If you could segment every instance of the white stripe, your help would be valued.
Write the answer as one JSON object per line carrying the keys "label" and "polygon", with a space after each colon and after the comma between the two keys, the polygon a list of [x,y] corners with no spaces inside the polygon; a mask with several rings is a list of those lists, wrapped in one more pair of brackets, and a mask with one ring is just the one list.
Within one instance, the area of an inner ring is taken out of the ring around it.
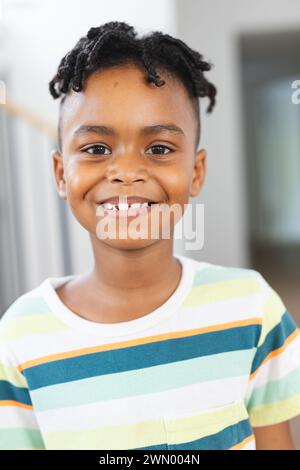
{"label": "white stripe", "polygon": [[264,385],[268,383],[269,381],[278,380],[282,378],[292,371],[297,369],[300,365],[300,334],[297,337],[293,339],[291,343],[288,344],[283,352],[273,357],[265,362],[260,368],[256,375],[250,383],[251,390],[255,389]]}
{"label": "white stripe", "polygon": [[190,329],[206,327],[232,322],[247,320],[251,320],[253,318],[262,318],[262,315],[260,303],[261,301],[259,295],[254,295],[215,302],[211,304],[205,304],[201,305],[201,301],[197,306],[185,307],[182,310],[176,317],[171,319],[172,324],[174,331],[186,330]]}
{"label": "white stripe", "polygon": [[85,348],[103,345],[107,345],[143,337],[148,337],[173,332],[177,332],[218,325],[224,323],[245,320],[260,316],[256,301],[253,297],[249,296],[242,299],[232,299],[229,301],[223,301],[218,303],[218,308],[214,305],[207,304],[202,306],[188,307],[182,308],[176,316],[171,317],[170,321],[166,321],[156,324],[151,328],[131,334],[125,335],[121,337],[112,338],[99,335],[97,339],[83,331],[74,329],[50,332],[36,333],[10,341],[11,348],[16,352],[16,356],[22,358],[22,362],[33,360],[54,354],[58,354]]}
{"label": "white stripe", "polygon": [[36,417],[33,410],[22,408],[18,406],[10,406],[12,405],[5,406],[1,405],[0,408],[0,428],[23,428],[38,429],[38,425]]}
{"label": "white stripe", "polygon": [[[235,402],[241,402],[241,406],[245,406],[242,399],[247,376],[233,378],[207,382],[151,394],[127,397],[120,399],[109,400],[83,405],[36,412],[44,432],[87,429],[99,427],[127,424],[165,418],[170,419],[200,414],[200,413],[213,411],[219,407],[226,407]],[[34,403],[34,390],[31,396]],[[221,391],[216,394],[216,390]]]}

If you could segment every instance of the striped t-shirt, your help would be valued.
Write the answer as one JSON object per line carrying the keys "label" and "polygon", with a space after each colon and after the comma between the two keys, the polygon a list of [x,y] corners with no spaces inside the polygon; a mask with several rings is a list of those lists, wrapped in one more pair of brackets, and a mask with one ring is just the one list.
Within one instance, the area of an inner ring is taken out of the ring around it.
{"label": "striped t-shirt", "polygon": [[223,266],[176,255],[183,265],[181,280],[173,294],[157,309],[137,319],[116,323],[99,323],[87,320],[66,308],[54,289],[74,276],[46,278],[40,285],[16,299],[5,312],[0,322],[0,445],[1,449],[86,449],[193,450],[256,449],[253,427],[275,424],[300,414],[300,331],[278,294],[257,270]]}

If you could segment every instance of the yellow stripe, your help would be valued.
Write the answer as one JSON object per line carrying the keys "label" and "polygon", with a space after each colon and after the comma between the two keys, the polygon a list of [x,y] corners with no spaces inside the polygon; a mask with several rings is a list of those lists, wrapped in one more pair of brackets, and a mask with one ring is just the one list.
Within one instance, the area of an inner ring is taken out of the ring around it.
{"label": "yellow stripe", "polygon": [[34,408],[32,407],[34,406],[25,404],[12,400],[1,400],[0,402],[0,406],[13,406],[31,410]]}
{"label": "yellow stripe", "polygon": [[255,440],[255,438],[254,434],[252,434],[239,443],[228,449],[229,450],[240,450],[244,447],[250,442],[254,440]]}
{"label": "yellow stripe", "polygon": [[254,317],[249,319],[215,325],[212,326],[171,333],[165,333],[157,335],[109,344],[90,347],[50,355],[25,362],[16,367],[20,371],[21,371],[27,368],[50,362],[79,356],[87,354],[95,353],[110,350],[115,350],[128,347],[171,339],[185,337],[233,328],[255,324],[261,324],[262,320],[263,319]]}
{"label": "yellow stripe", "polygon": [[67,330],[68,326],[61,321],[52,314],[31,314],[33,315],[16,318],[11,319],[6,321],[2,327],[1,332],[1,341],[0,345],[14,341],[19,339],[27,335],[39,334],[55,332]]}
{"label": "yellow stripe", "polygon": [[284,400],[277,401],[270,403],[265,403],[258,405],[253,408],[249,410],[249,417],[252,427],[260,426],[264,426],[271,425],[294,418],[300,414],[300,393],[299,393]]}
{"label": "yellow stripe", "polygon": [[184,307],[200,306],[206,304],[211,304],[216,302],[225,300],[228,301],[246,296],[255,295],[260,291],[261,287],[260,281],[256,278],[246,278],[244,279],[236,279],[217,282],[213,282],[193,287],[183,304]]}
{"label": "yellow stripe", "polygon": [[245,418],[248,418],[248,413],[243,399],[241,401],[225,405],[187,417],[172,419],[164,418],[169,444],[180,444],[183,442],[193,441],[219,432],[228,426],[235,425]]}
{"label": "yellow stripe", "polygon": [[258,343],[258,347],[264,342],[265,338],[270,331],[277,325],[281,322],[283,316],[286,310],[286,308],[281,299],[278,293],[272,289],[270,294],[267,299],[264,305],[263,312],[263,325],[259,342]]}
{"label": "yellow stripe", "polygon": [[99,427],[91,429],[80,429],[64,431],[45,432],[44,437],[48,448],[57,449],[61,449],[76,450],[80,449],[91,450],[96,449],[101,450],[108,449],[113,450],[128,449],[165,444],[165,431],[163,419],[153,420],[137,423],[128,423],[115,426],[108,426],[103,428]]}
{"label": "yellow stripe", "polygon": [[299,336],[300,331],[297,327],[294,331],[289,337],[287,337],[283,345],[280,347],[270,352],[263,361],[257,369],[249,376],[249,381],[253,380],[263,365],[267,362],[274,357],[275,357],[282,353],[291,342]]}
{"label": "yellow stripe", "polygon": [[0,380],[4,380],[9,382],[18,387],[27,387],[27,382],[25,376],[19,373],[16,369],[16,368],[11,366],[5,365],[0,362]]}
{"label": "yellow stripe", "polygon": [[52,448],[61,448],[63,442],[64,447],[70,449],[82,448],[83,444],[86,450],[95,448],[99,449],[122,449],[135,448],[166,443],[171,444],[178,444],[202,438],[216,433],[230,425],[236,424],[248,416],[246,408],[243,399],[241,401],[219,407],[209,412],[202,412],[196,415],[174,419],[168,418],[165,415],[156,420],[149,420],[137,423],[136,422],[91,429],[82,429],[63,431],[45,432],[45,438],[48,444]]}

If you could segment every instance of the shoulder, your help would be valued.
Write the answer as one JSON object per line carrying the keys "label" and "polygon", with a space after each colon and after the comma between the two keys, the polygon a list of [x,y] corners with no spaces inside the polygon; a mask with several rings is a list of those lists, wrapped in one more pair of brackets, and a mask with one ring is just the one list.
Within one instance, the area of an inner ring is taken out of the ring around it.
{"label": "shoulder", "polygon": [[273,335],[278,341],[291,335],[291,339],[299,334],[299,328],[293,316],[289,311],[279,293],[266,278],[263,274],[256,270],[251,268],[245,268],[233,266],[227,266],[211,263],[204,263],[201,267],[201,263],[196,262],[197,268],[195,272],[194,285],[194,291],[199,291],[197,297],[201,303],[203,302],[211,304],[212,308],[216,310],[229,311],[236,314],[236,319],[240,318],[247,323],[252,323],[254,328],[259,327],[260,333],[257,339],[257,347],[261,346],[267,338],[271,343]]}
{"label": "shoulder", "polygon": [[200,311],[205,312],[205,316],[208,318],[207,322],[216,323],[231,323],[233,325],[244,322],[245,326],[249,324],[249,331],[255,328],[261,328],[264,307],[265,291],[265,282],[260,272],[254,269],[235,266],[229,266],[203,261],[193,261],[194,270],[192,287],[189,292],[185,301],[185,306]]}
{"label": "shoulder", "polygon": [[12,348],[15,343],[27,341],[34,341],[34,336],[48,331],[57,328],[58,320],[51,310],[45,298],[45,290],[49,289],[49,278],[44,280],[41,284],[29,291],[21,295],[14,301],[8,307],[0,319],[0,347],[11,346]]}
{"label": "shoulder", "polygon": [[260,272],[254,269],[235,266],[230,266],[202,261],[193,260],[194,268],[194,280],[193,287],[200,287],[203,289],[211,290],[213,289],[216,295],[232,297],[255,296],[263,300],[265,296],[266,287],[268,287],[268,284]]}

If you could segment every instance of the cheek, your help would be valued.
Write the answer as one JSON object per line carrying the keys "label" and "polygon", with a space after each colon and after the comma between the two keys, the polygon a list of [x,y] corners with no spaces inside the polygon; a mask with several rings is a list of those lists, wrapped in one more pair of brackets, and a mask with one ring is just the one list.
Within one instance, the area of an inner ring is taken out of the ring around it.
{"label": "cheek", "polygon": [[91,189],[96,185],[99,180],[99,176],[93,165],[88,165],[81,162],[70,162],[65,173],[67,198],[69,206],[74,216],[81,225],[87,230],[92,232],[95,230],[96,222],[96,215],[93,206],[90,204],[89,197]]}
{"label": "cheek", "polygon": [[92,168],[86,165],[75,162],[68,163],[66,174],[66,180],[67,194],[70,201],[74,199],[79,200],[83,200],[85,193],[89,191],[91,187],[95,184],[96,180],[96,172],[92,171]]}
{"label": "cheek", "polygon": [[163,183],[169,195],[171,202],[176,202],[181,204],[186,203],[189,196],[190,184],[190,176],[186,169],[187,168],[182,168],[177,171],[170,170],[170,171],[163,175],[161,175]]}
{"label": "cheek", "polygon": [[[183,216],[187,208],[186,203],[187,205],[189,201],[190,183],[190,177],[187,173],[185,168],[181,168],[180,170],[176,171],[172,169],[161,175],[161,180],[166,192],[168,196],[168,203],[171,216],[171,226],[175,225]],[[166,215],[166,220],[169,220],[169,215]]]}

